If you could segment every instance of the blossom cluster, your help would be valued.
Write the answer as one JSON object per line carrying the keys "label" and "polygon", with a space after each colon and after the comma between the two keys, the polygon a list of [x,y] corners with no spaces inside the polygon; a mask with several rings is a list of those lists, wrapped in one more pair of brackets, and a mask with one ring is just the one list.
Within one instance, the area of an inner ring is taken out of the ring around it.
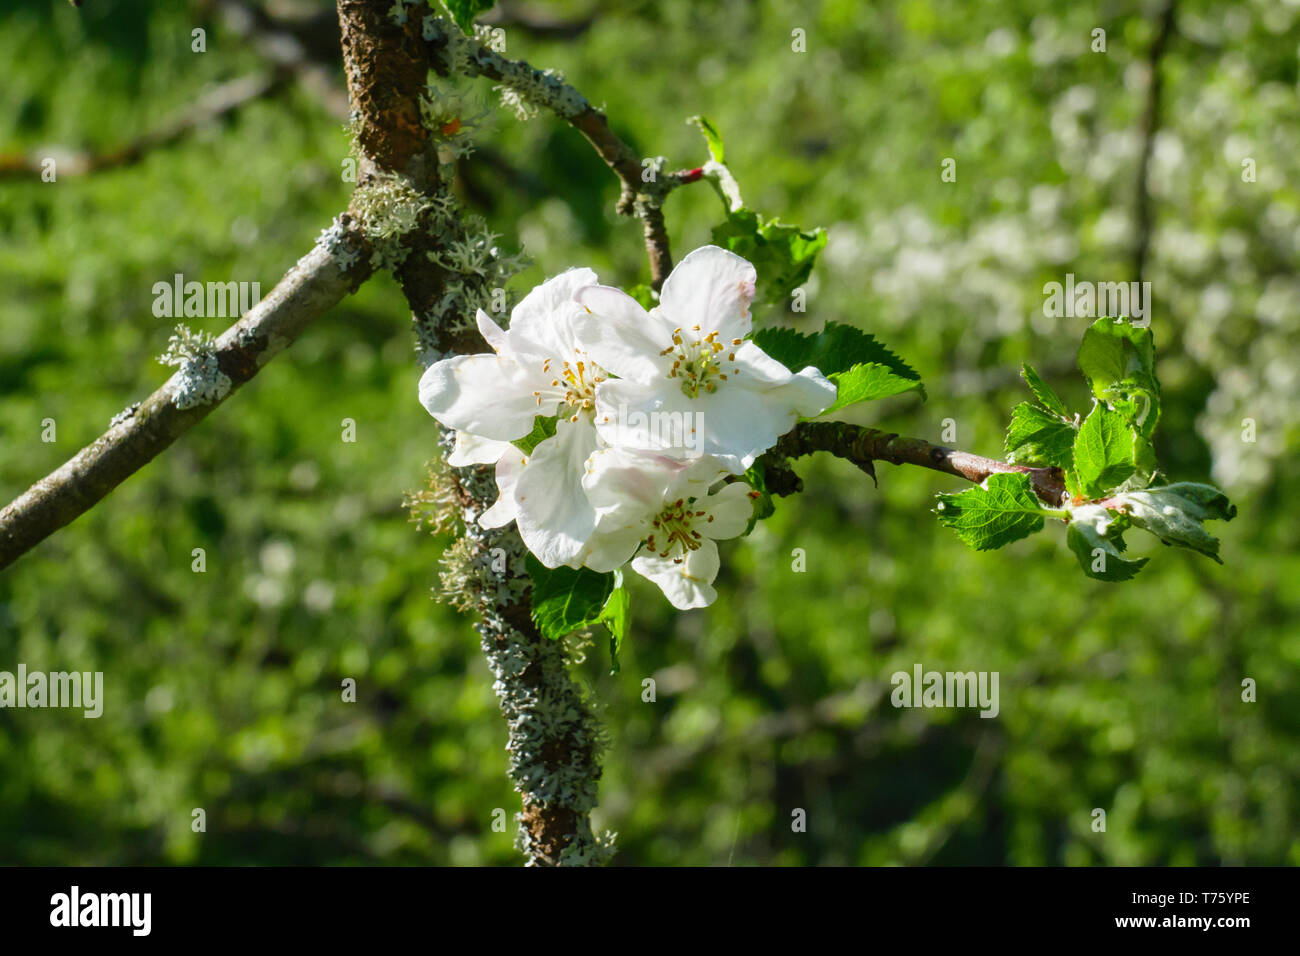
{"label": "blossom cluster", "polygon": [[[480,309],[477,326],[493,352],[448,358],[431,365],[420,378],[419,399],[434,418],[457,434],[450,465],[494,464],[499,498],[477,521],[489,529],[515,522],[526,546],[545,567],[585,567],[605,573],[627,564],[659,586],[673,605],[682,609],[706,606],[714,600],[719,557],[716,541],[742,535],[752,515],[751,488],[738,478],[801,417],[815,416],[834,402],[837,388],[813,367],[793,373],[748,340],[757,273],[748,261],[719,247],[705,246],[685,256],[664,283],[658,305],[648,311],[624,291],[600,284],[592,269],[573,268],[533,289],[513,310],[506,330]],[[554,432],[525,451],[515,443],[537,434],[538,419],[554,423]]]}

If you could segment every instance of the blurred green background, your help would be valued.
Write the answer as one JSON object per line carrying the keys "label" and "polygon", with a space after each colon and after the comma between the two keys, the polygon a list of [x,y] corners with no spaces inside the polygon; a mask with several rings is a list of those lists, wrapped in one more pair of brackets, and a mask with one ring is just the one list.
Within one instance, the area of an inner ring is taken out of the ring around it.
{"label": "blurred green background", "polygon": [[[1154,559],[1134,583],[1110,586],[1083,577],[1059,527],[990,555],[970,552],[929,513],[935,493],[960,487],[945,475],[881,465],[879,490],[841,461],[803,462],[806,486],[751,537],[726,547],[716,606],[677,614],[646,581],[633,581],[635,628],[615,677],[599,643],[576,669],[609,733],[597,826],[619,831],[618,864],[1300,864],[1300,560],[1289,502],[1300,495],[1300,476],[1284,472],[1297,440],[1300,278],[1300,125],[1296,124],[1300,3],[1186,1],[1166,55],[1164,116],[1151,158],[1153,325],[1166,404],[1157,451],[1173,477],[1219,482],[1242,512],[1218,532],[1225,564],[1133,541]],[[400,504],[435,449],[435,426],[418,403],[410,316],[392,279],[381,275],[328,315],[239,394],[99,506],[0,575],[0,670],[103,670],[107,701],[98,721],[67,710],[0,710],[0,864],[519,864],[491,810],[519,808],[505,773],[505,731],[471,624],[429,597],[444,542],[414,530]],[[1086,321],[1042,316],[1045,281],[1133,279],[1134,190],[1154,7],[1128,3],[794,0],[571,2],[506,10],[507,54],[564,71],[640,152],[689,168],[708,158],[690,113],[714,120],[749,205],[831,235],[808,288],[808,312],[757,316],[810,329],[832,318],[872,330],[921,372],[930,392],[868,405],[855,419],[934,440],[952,418],[958,447],[995,456],[1028,359],[1078,408],[1086,402],[1072,359]],[[151,314],[155,281],[260,281],[264,295],[347,203],[348,134],[320,97],[296,83],[129,167],[43,184],[36,175],[0,179],[0,496],[6,502],[102,432],[116,412],[155,389],[169,373],[155,362],[175,322]],[[47,1],[0,13],[0,156],[112,149],[181,114],[212,84],[268,70],[262,52],[211,4]],[[516,290],[578,264],[619,285],[647,281],[639,225],[613,215],[616,182],[577,134],[547,115],[525,123],[497,108],[459,187],[468,205],[535,260]],[[918,663],[929,669],[1000,671],[1001,715],[889,707],[889,675]],[[707,186],[678,190],[665,207],[677,255],[705,242],[721,208]],[[340,680],[358,679],[358,703],[340,701]],[[957,182],[939,181],[944,157],[957,159]],[[207,29],[207,52],[190,52],[193,28]],[[207,833],[190,831],[194,807],[206,809]],[[659,699],[642,702],[641,680],[653,676]],[[357,442],[341,442],[342,419],[356,420]],[[791,832],[794,809],[807,810],[807,833]],[[1245,677],[1258,682],[1257,702],[1240,700]],[[196,547],[207,550],[206,574],[190,570]],[[1107,832],[1092,832],[1093,808],[1107,811]],[[1257,442],[1242,442],[1242,419],[1257,422]],[[194,319],[189,325],[218,333],[228,321]],[[1090,50],[1094,28],[1106,30],[1106,53]],[[792,571],[792,549],[806,550],[807,572]],[[45,418],[56,420],[57,441],[40,441]],[[275,17],[305,12],[276,0]]]}

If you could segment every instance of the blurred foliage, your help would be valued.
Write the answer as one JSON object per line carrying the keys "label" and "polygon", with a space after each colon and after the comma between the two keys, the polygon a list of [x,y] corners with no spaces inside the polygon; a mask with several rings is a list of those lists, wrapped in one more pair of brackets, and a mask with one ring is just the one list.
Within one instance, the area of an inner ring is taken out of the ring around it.
{"label": "blurred foliage", "polygon": [[[995,554],[972,553],[929,515],[936,492],[960,489],[941,474],[882,466],[878,491],[844,462],[803,463],[808,494],[784,500],[751,537],[726,547],[716,606],[680,614],[632,575],[633,626],[614,677],[601,645],[577,669],[610,735],[596,826],[620,831],[618,864],[1300,864],[1300,650],[1297,525],[1285,509],[1300,485],[1283,467],[1296,442],[1300,131],[1295,119],[1300,13],[1295,2],[1186,0],[1165,61],[1166,105],[1150,168],[1156,225],[1148,267],[1164,414],[1157,438],[1160,461],[1178,479],[1217,481],[1242,511],[1221,533],[1226,566],[1167,550],[1129,585],[1084,579],[1058,527]],[[435,449],[433,424],[418,403],[408,311],[392,280],[380,276],[331,313],[229,403],[92,511],[0,575],[0,668],[103,670],[107,702],[98,721],[67,710],[0,710],[0,863],[519,863],[508,833],[492,832],[492,808],[518,809],[505,774],[505,731],[471,624],[428,598],[445,542],[415,531],[399,506]],[[1072,363],[1086,320],[1043,317],[1045,281],[1133,279],[1133,192],[1154,11],[1131,4],[963,3],[958,0],[570,2],[538,5],[548,17],[597,15],[579,38],[556,38],[507,23],[508,54],[562,70],[642,153],[688,169],[709,158],[690,114],[714,120],[748,204],[831,236],[807,289],[808,312],[759,314],[809,331],[832,319],[877,333],[927,381],[929,401],[913,392],[851,410],[853,419],[934,440],[952,418],[960,447],[995,456],[1028,359],[1074,408],[1086,397]],[[8,500],[81,447],[167,376],[155,361],[175,323],[151,314],[155,281],[260,281],[265,293],[346,203],[347,133],[307,92],[293,87],[130,167],[83,178],[0,182],[0,498]],[[254,48],[187,3],[71,6],[52,0],[0,13],[0,154],[115,147],[184,109],[210,84],[263,69]],[[499,109],[462,186],[468,201],[536,261],[517,288],[578,264],[624,286],[648,280],[638,225],[613,215],[617,183],[577,134],[545,115],[525,124]],[[925,669],[1000,671],[1001,715],[889,707],[890,674]],[[678,189],[665,206],[677,254],[707,241],[720,207],[707,186]],[[193,27],[208,29],[207,53],[189,52]],[[342,678],[357,678],[358,703],[340,701]],[[207,833],[190,832],[192,808],[206,808]],[[956,159],[957,182],[939,181],[943,158]],[[807,810],[807,833],[790,832],[793,809]],[[1107,832],[1091,832],[1093,807],[1107,810]],[[1258,702],[1241,702],[1244,677],[1258,682]],[[1107,30],[1107,52],[1089,50],[1095,27]],[[1242,442],[1242,418],[1257,422],[1258,442]],[[641,701],[644,677],[656,678],[657,702]],[[357,442],[341,442],[342,419],[355,419]],[[57,442],[39,440],[44,418],[57,422]],[[206,549],[207,572],[190,571],[196,547]]]}

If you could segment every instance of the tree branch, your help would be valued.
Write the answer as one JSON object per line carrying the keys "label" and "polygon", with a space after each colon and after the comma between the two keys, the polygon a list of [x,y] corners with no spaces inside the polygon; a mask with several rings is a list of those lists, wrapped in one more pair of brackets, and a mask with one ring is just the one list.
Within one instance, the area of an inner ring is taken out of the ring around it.
{"label": "tree branch", "polygon": [[876,480],[873,462],[882,461],[897,465],[909,464],[941,472],[978,483],[995,473],[1024,473],[1029,475],[1034,492],[1045,505],[1057,509],[1067,497],[1063,474],[1059,468],[1037,468],[1012,464],[932,444],[927,441],[842,422],[801,422],[760,459],[766,465],[768,491],[783,496],[802,490],[802,483],[785,462],[823,450],[852,463]]}
{"label": "tree branch", "polygon": [[610,128],[606,114],[593,106],[579,91],[553,73],[537,70],[525,61],[507,58],[474,39],[460,36],[451,37],[445,31],[457,28],[445,25],[433,42],[437,49],[446,50],[450,44],[465,44],[469,49],[469,67],[480,75],[496,81],[517,93],[528,102],[548,109],[580,132],[620,180],[621,193],[615,209],[620,215],[639,217],[643,223],[645,243],[651,271],[651,287],[657,291],[672,269],[671,250],[661,206],[667,195],[678,186],[697,180],[699,176],[693,172],[657,173],[650,182],[643,181],[643,159]]}
{"label": "tree branch", "polygon": [[[580,865],[602,862],[609,849],[592,834],[590,819],[601,774],[598,724],[568,672],[562,643],[543,638],[533,623],[523,544],[515,528],[485,531],[474,521],[498,494],[492,470],[483,466],[450,470],[456,496],[463,511],[464,532],[455,550],[463,579],[476,582],[468,605],[478,612],[481,643],[495,680],[494,687],[508,730],[509,773],[522,802],[517,843],[530,865]],[[434,49],[422,40],[422,24],[414,16],[402,27],[388,18],[389,0],[338,0],[346,72],[365,175],[398,173],[432,200],[439,198],[452,167],[440,168],[436,139],[421,125],[419,104]],[[393,271],[416,317],[422,345],[442,355],[486,351],[487,346],[468,319],[477,307],[490,307],[491,292],[482,276],[452,272],[435,262],[451,243],[466,241],[462,222],[443,220],[435,231],[428,216],[401,240],[407,252]],[[437,309],[454,288],[458,314]],[[443,434],[444,452],[450,449],[451,435]],[[439,322],[419,318],[442,315]]]}
{"label": "tree branch", "polygon": [[[184,366],[143,402],[123,415],[97,440],[0,511],[0,570],[54,532],[76,519],[195,425],[297,338],[308,325],[356,288],[370,273],[369,267],[360,264],[344,274],[324,247],[316,246],[282,278],[272,291],[216,340],[215,345],[200,364]],[[192,404],[179,398],[198,377],[206,377],[204,400]]]}

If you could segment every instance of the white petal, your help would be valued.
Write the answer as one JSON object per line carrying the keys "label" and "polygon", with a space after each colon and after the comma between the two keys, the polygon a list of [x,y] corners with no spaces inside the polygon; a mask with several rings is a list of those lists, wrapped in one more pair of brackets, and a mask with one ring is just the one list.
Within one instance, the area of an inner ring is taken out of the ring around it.
{"label": "white petal", "polygon": [[649,451],[676,458],[692,458],[708,452],[704,445],[706,421],[701,417],[701,405],[684,394],[676,380],[662,379],[658,384],[644,385],[624,380],[618,380],[602,383],[596,390],[596,425],[603,439],[610,444]]}
{"label": "white petal", "polygon": [[751,466],[755,458],[771,447],[803,417],[815,415],[834,401],[835,387],[814,369],[808,368],[780,386],[746,380],[743,374],[712,393],[705,393],[695,400],[703,430],[703,452],[728,460],[733,473],[739,474]]}
{"label": "white petal", "polygon": [[514,447],[510,442],[484,438],[462,431],[456,431],[453,451],[447,458],[447,463],[454,467],[464,467],[477,464],[493,464],[499,461],[503,455]]}
{"label": "white petal", "polygon": [[795,375],[785,392],[785,400],[790,402],[800,417],[814,417],[836,402],[838,387],[815,368],[810,366],[805,368]]}
{"label": "white petal", "polygon": [[563,419],[558,422],[556,435],[537,445],[519,476],[513,492],[518,510],[516,521],[521,535],[527,547],[545,566],[552,568],[570,563],[579,555],[595,527],[596,515],[582,487],[585,461],[597,447],[597,434],[587,418],[582,418],[576,423]]}
{"label": "white petal", "polygon": [[[750,496],[750,487],[742,482],[734,482],[726,485],[715,494],[698,501],[696,510],[705,510],[706,518],[697,518],[693,527],[709,538],[718,539],[733,538],[743,534],[753,514],[753,500]],[[711,516],[713,521],[707,520],[707,516]]]}
{"label": "white petal", "polygon": [[455,357],[437,362],[424,371],[419,384],[419,395],[422,405],[444,426],[498,440],[514,440],[531,432],[534,417],[539,411],[529,383],[514,364],[492,353]]}
{"label": "white petal", "polygon": [[499,494],[496,502],[478,517],[478,523],[481,527],[490,529],[504,526],[517,519],[517,506],[514,491],[520,473],[525,464],[526,459],[522,452],[512,446],[509,451],[500,458],[496,465],[495,476]]}
{"label": "white petal", "polygon": [[586,462],[582,485],[592,506],[599,516],[614,515],[623,520],[642,518],[647,520],[660,510],[671,486],[684,468],[681,462],[662,456],[621,447],[612,447],[594,451]]}
{"label": "white petal", "polygon": [[658,585],[673,606],[682,610],[707,606],[717,598],[717,592],[712,586],[720,566],[717,544],[706,538],[697,550],[689,552],[678,564],[672,557],[664,558],[657,555],[643,555],[633,559],[632,568]]}
{"label": "white petal", "polygon": [[751,341],[747,341],[736,347],[734,365],[741,369],[741,374],[748,376],[755,381],[774,384],[781,384],[790,380],[794,375],[785,365],[770,357]]}
{"label": "white petal", "polygon": [[664,283],[661,293],[659,309],[674,325],[689,333],[698,325],[702,334],[718,331],[724,344],[729,345],[732,339],[745,337],[752,328],[752,318],[748,309],[755,293],[756,271],[750,263],[736,254],[712,245],[699,248],[687,255],[674,269]]}
{"label": "white petal", "polygon": [[509,350],[508,334],[483,310],[479,309],[476,314],[476,319],[479,332],[492,349],[500,354]]}
{"label": "white petal", "polygon": [[580,289],[597,283],[598,279],[594,271],[588,268],[573,268],[544,282],[529,292],[511,312],[511,332],[519,333],[533,340],[545,340],[550,322],[556,313],[570,310],[575,304],[574,294]]}
{"label": "white petal", "polygon": [[813,417],[835,402],[837,387],[813,366],[806,367],[797,374],[793,374],[781,363],[773,359],[751,342],[745,342],[736,350],[734,364],[739,373],[737,377],[753,388],[757,384],[783,387],[782,399],[802,417]]}
{"label": "white petal", "polygon": [[643,521],[620,523],[603,518],[578,557],[580,564],[599,572],[609,572],[621,567],[631,559],[641,544],[646,534],[647,523]]}
{"label": "white petal", "polygon": [[671,500],[680,497],[702,497],[708,494],[710,488],[731,473],[724,462],[715,456],[703,455],[683,461],[685,467],[669,489],[666,497]]}
{"label": "white petal", "polygon": [[585,349],[601,367],[625,379],[647,384],[665,376],[672,361],[659,353],[672,345],[671,330],[660,319],[645,311],[635,299],[618,289],[604,286],[590,286],[577,292],[577,301],[587,311],[577,325],[577,336]]}
{"label": "white petal", "polygon": [[[574,369],[580,361],[587,367],[586,377],[590,379],[596,373],[591,369],[599,362],[588,353],[585,335],[591,317],[577,302],[571,302],[564,308],[553,312],[545,328],[532,330],[528,339],[516,339],[515,347],[527,350],[533,354],[569,363]],[[552,373],[547,378],[549,382],[556,370],[552,361]]]}

